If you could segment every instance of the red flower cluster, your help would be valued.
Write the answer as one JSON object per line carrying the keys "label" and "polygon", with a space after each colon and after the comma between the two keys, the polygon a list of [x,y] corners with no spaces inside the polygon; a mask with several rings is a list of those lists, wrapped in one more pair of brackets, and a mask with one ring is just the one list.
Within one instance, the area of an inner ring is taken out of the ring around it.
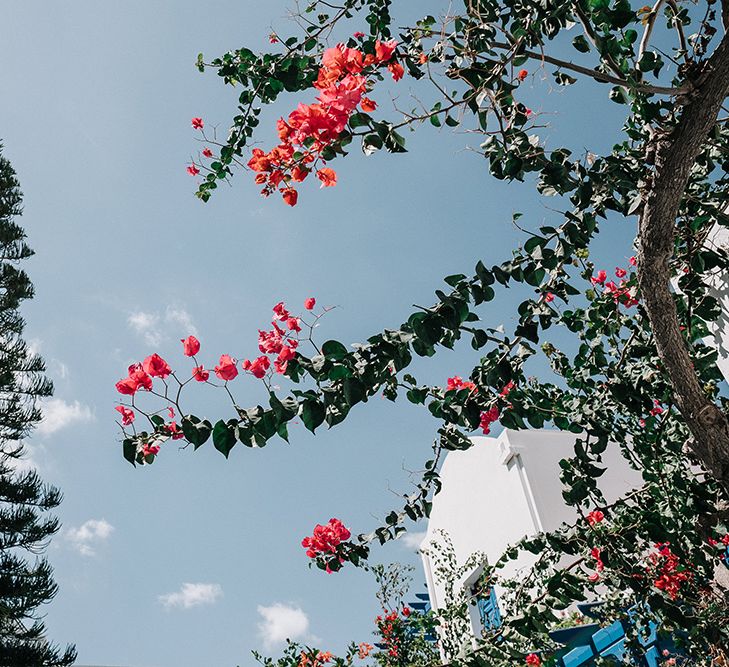
{"label": "red flower cluster", "polygon": [[593,510],[587,515],[586,520],[590,526],[594,526],[604,520],[604,513],[599,510]]}
{"label": "red flower cluster", "polygon": [[447,379],[447,384],[446,391],[449,391],[465,389],[469,389],[472,391],[476,390],[476,387],[474,383],[469,381],[463,381],[460,376],[454,376]]}
{"label": "red flower cluster", "polygon": [[343,542],[347,541],[351,537],[351,533],[340,520],[333,518],[325,525],[316,525],[312,536],[304,538],[301,543],[303,548],[307,549],[306,553],[308,557],[313,559],[322,554],[336,554],[339,546]]}
{"label": "red flower cluster", "polygon": [[[274,317],[271,322],[273,329],[269,331],[259,330],[258,347],[263,354],[252,361],[247,359],[242,362],[243,369],[250,372],[259,379],[265,376],[271,365],[271,360],[268,355],[277,355],[273,362],[275,372],[281,374],[285,373],[290,360],[294,358],[299,342],[296,336],[301,330],[301,319],[292,315],[281,301],[273,307]],[[305,309],[313,309],[315,302],[315,298],[310,298],[305,301]]]}
{"label": "red flower cluster", "polygon": [[[247,165],[256,173],[256,183],[263,185],[262,195],[268,196],[278,189],[287,205],[294,206],[297,202],[298,194],[292,183],[303,182],[313,169],[323,150],[335,142],[346,126],[351,116],[360,104],[363,111],[373,111],[377,104],[364,96],[369,84],[364,71],[367,67],[387,64],[396,81],[404,75],[404,67],[391,60],[398,43],[394,40],[386,42],[376,41],[374,54],[363,54],[360,50],[340,44],[323,52],[321,68],[314,86],[320,91],[316,102],[308,105],[300,103],[287,119],[278,119],[277,126],[280,144],[268,152],[255,148]],[[336,173],[327,166],[316,171],[323,188],[336,185]]]}
{"label": "red flower cluster", "polygon": [[[401,635],[404,628],[400,619],[397,611],[393,611],[383,616],[377,616],[375,620],[378,629],[384,641],[384,643],[390,657],[397,658],[400,653],[402,639]],[[409,608],[405,607],[402,613],[405,618],[409,617],[410,613]]]}
{"label": "red flower cluster", "polygon": [[500,415],[498,407],[493,406],[487,411],[482,411],[480,417],[480,423],[479,425],[485,435],[488,435],[490,432],[490,427],[493,422],[497,421]]}
{"label": "red flower cluster", "polygon": [[117,382],[115,386],[119,393],[127,395],[134,395],[140,388],[149,391],[152,389],[152,379],[148,373],[144,370],[142,364],[136,363],[128,367],[128,377]]}
{"label": "red flower cluster", "polygon": [[[605,270],[599,270],[596,276],[591,277],[591,283],[595,286],[599,285],[604,287],[604,294],[610,294],[616,304],[621,303],[627,307],[637,306],[638,301],[635,297],[634,289],[627,286],[627,281],[622,279],[628,274],[625,269],[616,266],[615,274],[621,281],[619,285],[612,281],[607,281],[607,274]],[[630,262],[634,266],[634,258],[631,257]]]}
{"label": "red flower cluster", "polygon": [[366,659],[374,648],[373,645],[363,642],[358,645],[358,658],[362,660]]}
{"label": "red flower cluster", "polygon": [[122,421],[122,426],[128,426],[134,421],[135,417],[135,413],[130,409],[124,406],[120,405],[114,408],[120,413]]}
{"label": "red flower cluster", "polygon": [[672,600],[677,598],[682,584],[691,580],[692,574],[681,566],[678,556],[671,551],[669,543],[657,543],[654,546],[657,552],[649,554],[649,561],[655,570],[654,586],[660,590],[666,592]]}
{"label": "red flower cluster", "polygon": [[661,407],[660,402],[656,399],[654,399],[654,406],[650,411],[650,415],[655,417],[663,413],[664,409]]}
{"label": "red flower cluster", "polygon": [[526,664],[532,667],[540,667],[542,663],[540,657],[536,654],[533,653],[526,656]]}
{"label": "red flower cluster", "polygon": [[517,77],[519,81],[523,81],[527,78],[528,74],[528,72],[526,69],[522,69],[518,71]]}

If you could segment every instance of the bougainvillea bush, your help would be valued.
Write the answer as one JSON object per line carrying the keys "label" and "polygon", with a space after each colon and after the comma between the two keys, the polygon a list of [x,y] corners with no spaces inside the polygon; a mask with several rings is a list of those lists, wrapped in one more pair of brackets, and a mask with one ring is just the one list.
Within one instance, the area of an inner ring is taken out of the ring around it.
{"label": "bougainvillea bush", "polygon": [[[574,455],[561,463],[565,499],[583,518],[553,533],[529,537],[509,550],[485,575],[504,589],[504,622],[498,633],[481,638],[474,654],[492,665],[549,664],[555,649],[546,632],[575,601],[603,598],[607,620],[623,618],[629,609],[661,625],[694,664],[706,664],[729,647],[729,572],[724,564],[729,496],[729,402],[710,336],[721,310],[714,286],[726,284],[729,257],[714,239],[727,228],[729,48],[729,1],[656,0],[650,7],[626,0],[468,0],[443,4],[442,13],[405,26],[398,16],[405,0],[314,1],[303,7],[293,36],[272,35],[268,54],[240,47],[210,61],[200,56],[197,66],[236,86],[239,106],[225,141],[206,134],[205,120],[193,118],[193,130],[204,143],[199,158],[187,166],[202,201],[208,201],[222,181],[253,177],[272,206],[295,205],[300,196],[317,197],[312,181],[322,187],[348,187],[336,177],[337,161],[366,159],[373,151],[404,152],[408,148],[403,130],[426,124],[467,129],[494,179],[529,182],[550,213],[548,221],[519,220],[524,242],[491,267],[481,262],[447,278],[431,306],[417,309],[383,332],[364,332],[360,346],[316,340],[312,332],[325,312],[313,302],[274,305],[271,326],[258,332],[259,357],[241,360],[225,350],[202,354],[197,341],[183,338],[182,351],[192,363],[168,362],[153,352],[118,382],[124,455],[132,464],[156,463],[167,440],[179,438],[198,448],[210,440],[226,457],[235,445],[262,447],[275,437],[287,438],[287,423],[299,418],[309,430],[335,426],[375,395],[424,406],[440,423],[416,489],[371,532],[352,536],[350,526],[321,531],[304,547],[317,566],[331,570],[366,559],[371,543],[395,539],[414,521],[427,516],[444,451],[471,448],[470,434],[489,432],[495,424],[514,429],[551,427],[575,435]],[[535,74],[551,77],[551,85],[601,87],[607,104],[623,105],[625,122],[606,153],[568,145],[547,148],[535,115],[522,101],[522,85]],[[453,377],[441,386],[425,386],[408,369],[415,357],[429,357],[463,339],[474,348],[474,367],[468,378]],[[603,453],[610,443],[642,474],[643,486],[608,505],[600,490]],[[604,266],[594,247],[602,229],[617,225],[635,237],[635,254],[621,266]],[[207,419],[183,402],[188,383],[202,383],[230,398],[231,410],[221,418]],[[408,86],[438,100],[421,113],[403,114],[389,109],[379,91],[386,86]],[[515,325],[506,331],[490,320],[485,305],[517,284],[513,305]],[[499,575],[505,564],[525,550],[537,556],[530,573],[515,583]],[[244,407],[244,374],[267,387],[269,404]],[[291,112],[276,123],[260,124],[261,108],[280,98],[289,100]]]}

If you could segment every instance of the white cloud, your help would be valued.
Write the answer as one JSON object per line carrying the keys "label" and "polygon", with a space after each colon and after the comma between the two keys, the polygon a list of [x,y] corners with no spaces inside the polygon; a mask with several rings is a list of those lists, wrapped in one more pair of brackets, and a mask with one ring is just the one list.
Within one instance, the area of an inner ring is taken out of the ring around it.
{"label": "white cloud", "polygon": [[421,532],[408,532],[403,535],[400,539],[403,545],[404,546],[410,549],[419,550],[426,536],[426,532],[425,531]]}
{"label": "white cloud", "polygon": [[191,316],[184,308],[168,306],[163,313],[138,311],[130,314],[127,320],[128,324],[137,334],[141,336],[148,345],[156,347],[169,337],[181,339],[191,334],[197,335],[197,330]]}
{"label": "white cloud", "polygon": [[47,436],[52,434],[63,428],[75,423],[84,423],[93,421],[94,417],[90,408],[78,401],[67,402],[62,399],[53,398],[43,401],[42,408],[43,418],[37,427],[37,433],[42,436]]}
{"label": "white cloud", "polygon": [[92,519],[87,521],[77,528],[70,527],[64,532],[64,536],[79,553],[84,556],[95,556],[95,546],[109,538],[115,528],[103,518],[98,520]]}
{"label": "white cloud", "polygon": [[270,650],[283,643],[288,639],[294,640],[305,638],[309,633],[309,618],[301,608],[280,603],[275,603],[270,606],[258,606],[257,609],[262,618],[258,625],[258,629],[265,649]]}
{"label": "white cloud", "polygon": [[159,328],[159,316],[152,313],[147,313],[140,311],[129,314],[128,321],[129,326],[140,335],[142,336],[146,343],[152,346],[158,346],[162,339],[162,334]]}
{"label": "white cloud", "polygon": [[215,603],[223,594],[222,588],[219,584],[207,583],[183,583],[179,591],[158,596],[158,599],[167,609],[176,608],[188,609],[197,606],[211,604]]}

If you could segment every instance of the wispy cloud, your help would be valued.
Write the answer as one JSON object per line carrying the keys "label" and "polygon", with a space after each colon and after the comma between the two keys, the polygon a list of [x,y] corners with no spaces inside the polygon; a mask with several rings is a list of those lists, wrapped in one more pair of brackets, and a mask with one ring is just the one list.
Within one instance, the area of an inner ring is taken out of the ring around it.
{"label": "wispy cloud", "polygon": [[400,539],[401,543],[407,548],[417,550],[419,550],[426,536],[426,532],[425,531],[421,532],[409,532],[404,534]]}
{"label": "wispy cloud", "polygon": [[94,556],[96,553],[95,548],[101,543],[107,540],[115,529],[109,522],[102,518],[97,520],[93,519],[87,521],[77,528],[71,527],[64,531],[64,537],[71,545],[75,549],[83,556]]}
{"label": "wispy cloud", "polygon": [[130,328],[143,338],[148,345],[156,347],[169,337],[183,338],[190,334],[197,335],[197,330],[190,314],[184,308],[168,306],[163,313],[139,311],[133,312],[129,315],[127,321]]}
{"label": "wispy cloud", "polygon": [[94,420],[94,416],[90,408],[78,401],[68,402],[58,398],[53,398],[43,401],[42,407],[43,419],[38,425],[36,430],[39,435],[44,436],[50,435],[70,425],[77,423],[86,423]]}
{"label": "wispy cloud", "polygon": [[218,584],[210,583],[183,583],[179,591],[158,596],[158,600],[168,609],[178,608],[187,609],[198,606],[213,604],[223,595],[222,587]]}
{"label": "wispy cloud", "polygon": [[309,619],[307,615],[301,608],[281,603],[275,603],[270,606],[258,606],[257,610],[262,618],[257,627],[265,649],[270,650],[283,643],[288,639],[294,640],[306,638],[309,634]]}

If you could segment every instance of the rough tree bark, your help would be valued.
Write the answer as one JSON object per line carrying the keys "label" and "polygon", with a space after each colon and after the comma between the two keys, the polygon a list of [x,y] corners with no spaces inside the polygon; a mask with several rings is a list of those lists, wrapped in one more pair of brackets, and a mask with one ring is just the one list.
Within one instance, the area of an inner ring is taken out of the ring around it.
{"label": "rough tree bark", "polygon": [[658,352],[672,383],[677,405],[694,438],[689,444],[694,455],[729,495],[729,423],[726,416],[702,389],[697,378],[688,349],[681,332],[670,282],[669,261],[674,252],[675,225],[680,203],[688,182],[692,166],[729,92],[729,34],[728,32],[694,79],[693,90],[688,94],[678,125],[670,132],[657,131],[650,148],[654,153],[654,170],[644,192],[644,205],[640,216],[638,237],[639,243],[638,279],[640,294],[653,330]]}

